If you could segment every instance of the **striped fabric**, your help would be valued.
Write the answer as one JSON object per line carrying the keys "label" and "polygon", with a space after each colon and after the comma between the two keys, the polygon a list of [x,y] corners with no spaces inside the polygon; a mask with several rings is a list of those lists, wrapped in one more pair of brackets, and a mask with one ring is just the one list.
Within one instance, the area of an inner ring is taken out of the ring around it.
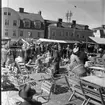
{"label": "striped fabric", "polygon": [[24,62],[18,62],[18,65],[21,73],[23,74],[27,74],[27,70],[25,66]]}

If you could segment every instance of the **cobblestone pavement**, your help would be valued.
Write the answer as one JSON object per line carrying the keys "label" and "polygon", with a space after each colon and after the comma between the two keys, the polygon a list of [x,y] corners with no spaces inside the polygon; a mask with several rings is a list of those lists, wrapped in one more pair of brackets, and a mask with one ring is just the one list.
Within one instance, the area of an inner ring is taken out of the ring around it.
{"label": "cobblestone pavement", "polygon": [[74,98],[73,99],[71,102],[68,102],[68,100],[71,94],[71,92],[69,91],[64,78],[63,78],[57,81],[57,87],[56,92],[57,90],[56,94],[52,94],[51,97],[51,101],[50,99],[49,103],[45,104],[46,105],[81,105],[82,101],[82,100]]}
{"label": "cobblestone pavement", "polygon": [[[56,92],[54,95],[52,92],[51,98],[49,102],[43,105],[81,105],[82,101],[82,100],[74,98],[73,101],[69,102],[68,101],[69,97],[71,93],[68,89],[65,79],[66,78],[62,78],[56,81],[57,87],[56,88]],[[9,93],[9,97],[8,95],[9,99],[11,97],[13,97],[17,95],[17,92],[13,92]],[[66,70],[62,69],[61,69],[60,73],[61,73],[65,74],[66,72]],[[9,104],[4,104],[7,105]]]}

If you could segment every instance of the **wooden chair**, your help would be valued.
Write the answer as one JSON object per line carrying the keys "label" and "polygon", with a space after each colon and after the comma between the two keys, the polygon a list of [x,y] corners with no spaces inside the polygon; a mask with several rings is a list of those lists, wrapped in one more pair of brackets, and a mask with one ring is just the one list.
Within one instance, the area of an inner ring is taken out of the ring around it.
{"label": "wooden chair", "polygon": [[25,75],[29,73],[27,68],[26,67],[24,62],[16,62],[18,68],[21,74]]}
{"label": "wooden chair", "polygon": [[46,81],[42,81],[41,86],[41,91],[40,95],[36,96],[35,95],[32,97],[38,101],[42,102],[42,104],[49,102],[52,90],[53,83],[50,82],[45,80]]}
{"label": "wooden chair", "polygon": [[71,94],[68,101],[71,101],[74,96],[76,97],[74,98],[78,98],[78,97],[83,99],[84,100],[81,105],[85,105],[83,104],[87,101],[86,100],[81,89],[79,81],[81,80],[78,79],[65,76],[65,79],[67,84],[70,91],[71,92],[73,93]]}
{"label": "wooden chair", "polygon": [[86,99],[85,105],[88,105],[88,103],[91,103],[95,105],[105,105],[105,93],[102,93],[102,88],[99,86],[98,86],[95,84],[82,80],[81,79],[80,83],[82,91]]}

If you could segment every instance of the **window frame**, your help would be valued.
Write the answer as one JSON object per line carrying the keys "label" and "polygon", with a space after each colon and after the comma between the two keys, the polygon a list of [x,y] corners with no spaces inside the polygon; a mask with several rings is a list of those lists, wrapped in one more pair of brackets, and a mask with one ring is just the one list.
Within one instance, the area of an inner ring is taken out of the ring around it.
{"label": "window frame", "polygon": [[12,13],[8,12],[8,15],[11,16],[11,14]]}
{"label": "window frame", "polygon": [[41,29],[42,25],[40,20],[35,20],[33,21],[34,25],[34,28],[39,29]]}
{"label": "window frame", "polygon": [[[13,20],[13,26],[17,26],[17,21],[18,20]],[[16,25],[14,25],[15,23]]]}
{"label": "window frame", "polygon": [[[28,19],[23,19],[24,28],[30,28],[31,26],[31,21]],[[27,26],[27,24],[28,24],[28,25]]]}
{"label": "window frame", "polygon": [[[9,36],[8,35],[8,29],[5,29],[5,36]],[[6,34],[7,32],[7,35]]]}
{"label": "window frame", "polygon": [[5,25],[9,25],[9,20],[7,19],[5,19]]}
{"label": "window frame", "polygon": [[[13,37],[17,36],[16,35],[16,30],[13,30]],[[15,32],[15,36],[14,34]]]}
{"label": "window frame", "polygon": [[[7,15],[7,12],[4,12],[4,16],[5,15]],[[5,13],[6,13],[6,14],[5,14]]]}
{"label": "window frame", "polygon": [[20,34],[21,38],[23,35],[23,31],[21,29]]}
{"label": "window frame", "polygon": [[38,35],[37,35],[39,39],[41,36],[41,32],[38,32]]}
{"label": "window frame", "polygon": [[66,32],[66,36],[67,38],[69,34],[67,30]]}
{"label": "window frame", "polygon": [[[51,35],[51,36],[55,37],[56,36],[56,30],[52,30]],[[53,34],[54,32],[55,34],[55,35]]]}

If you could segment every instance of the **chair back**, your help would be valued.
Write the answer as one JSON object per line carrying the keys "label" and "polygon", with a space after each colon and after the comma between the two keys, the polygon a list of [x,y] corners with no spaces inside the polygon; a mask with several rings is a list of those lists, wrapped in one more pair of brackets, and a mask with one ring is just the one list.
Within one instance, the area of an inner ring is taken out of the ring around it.
{"label": "chair back", "polygon": [[81,80],[80,83],[82,91],[85,97],[89,99],[90,97],[90,102],[96,105],[105,105],[105,94],[102,93],[102,88],[99,86],[95,84],[88,82],[84,80]]}
{"label": "chair back", "polygon": [[72,86],[79,85],[79,80],[81,79],[73,77],[69,77],[65,75],[65,79],[67,84],[69,88]]}
{"label": "chair back", "polygon": [[43,81],[41,85],[41,89],[44,93],[45,91],[49,96],[51,94],[52,88],[52,83],[48,81]]}
{"label": "chair back", "polygon": [[27,74],[28,71],[27,70],[25,66],[25,63],[23,62],[16,62],[19,70],[22,74]]}

